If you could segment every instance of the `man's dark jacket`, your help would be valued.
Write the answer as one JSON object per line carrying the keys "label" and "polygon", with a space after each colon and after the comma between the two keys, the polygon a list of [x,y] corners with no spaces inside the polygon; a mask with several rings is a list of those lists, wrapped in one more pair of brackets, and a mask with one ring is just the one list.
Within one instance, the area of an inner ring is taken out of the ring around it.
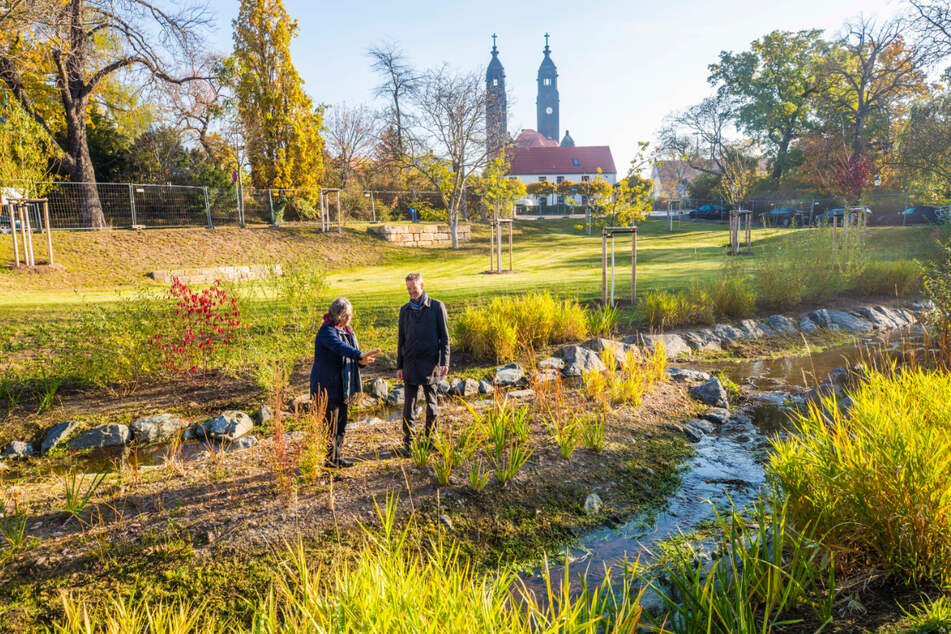
{"label": "man's dark jacket", "polygon": [[315,342],[315,357],[310,376],[310,389],[312,394],[317,394],[320,389],[326,390],[328,403],[337,403],[345,401],[352,395],[362,390],[359,366],[361,353],[356,336],[351,329],[344,330],[338,329],[335,325],[325,322],[318,331]]}
{"label": "man's dark jacket", "polygon": [[402,370],[404,383],[412,385],[433,385],[439,380],[438,366],[449,366],[450,352],[447,312],[443,303],[424,294],[422,298],[422,307],[415,311],[408,302],[400,309],[398,327],[397,368]]}

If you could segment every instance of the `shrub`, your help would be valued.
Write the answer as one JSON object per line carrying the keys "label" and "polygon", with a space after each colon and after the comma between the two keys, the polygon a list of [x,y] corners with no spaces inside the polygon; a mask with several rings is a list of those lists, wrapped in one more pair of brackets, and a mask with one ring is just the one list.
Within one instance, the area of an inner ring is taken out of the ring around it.
{"label": "shrub", "polygon": [[454,336],[460,347],[478,357],[494,358],[498,361],[514,360],[519,352],[544,347],[550,344],[581,339],[588,334],[588,320],[584,309],[574,301],[557,299],[545,292],[511,297],[496,297],[488,305],[468,307],[456,321],[454,327]]}
{"label": "shrub", "polygon": [[905,260],[903,261],[877,262],[869,264],[857,277],[854,286],[855,290],[864,295],[888,295],[900,297],[921,293],[923,269],[916,261]]}
{"label": "shrub", "polygon": [[692,283],[688,291],[650,291],[643,297],[641,305],[645,318],[649,325],[662,330],[690,324],[709,324],[713,322],[712,302],[708,291],[696,283]]}
{"label": "shrub", "polygon": [[791,515],[799,525],[814,525],[824,542],[885,566],[900,578],[951,583],[951,498],[948,494],[948,482],[951,475],[951,375],[908,368],[900,372],[872,373],[853,395],[848,418],[841,414],[831,398],[797,418],[797,434],[776,441],[769,468],[773,479],[787,497]]}
{"label": "shrub", "polygon": [[616,327],[619,319],[619,312],[617,307],[601,306],[600,307],[590,308],[587,313],[588,319],[588,329],[591,334],[601,336],[610,336]]}
{"label": "shrub", "polygon": [[582,445],[586,448],[595,451],[600,451],[603,449],[605,437],[605,416],[602,414],[590,414],[586,413],[580,417],[579,422],[581,433]]}
{"label": "shrub", "polygon": [[731,264],[724,267],[718,275],[706,286],[706,291],[709,295],[713,312],[716,316],[736,319],[750,316],[754,313],[756,296],[748,275],[740,266]]}
{"label": "shrub", "polygon": [[546,423],[553,440],[559,448],[561,457],[568,460],[581,443],[582,439],[582,431],[577,414],[572,415],[562,412],[556,413],[550,411],[546,419]]}
{"label": "shrub", "polygon": [[662,343],[658,343],[650,354],[642,359],[636,350],[628,350],[623,363],[618,364],[613,351],[606,349],[601,352],[601,359],[605,366],[605,371],[588,370],[583,373],[583,380],[585,392],[588,397],[599,402],[604,410],[610,404],[629,404],[635,407],[639,406],[644,392],[654,383],[662,379],[667,363],[666,355]]}

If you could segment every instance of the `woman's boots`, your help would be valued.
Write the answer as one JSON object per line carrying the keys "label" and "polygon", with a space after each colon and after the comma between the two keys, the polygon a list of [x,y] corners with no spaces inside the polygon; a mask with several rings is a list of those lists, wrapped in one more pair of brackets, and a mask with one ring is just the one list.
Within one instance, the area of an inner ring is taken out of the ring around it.
{"label": "woman's boots", "polygon": [[351,459],[342,457],[342,452],[344,441],[344,434],[336,435],[335,439],[331,442],[328,448],[327,458],[324,466],[328,468],[342,468],[354,466],[355,461]]}

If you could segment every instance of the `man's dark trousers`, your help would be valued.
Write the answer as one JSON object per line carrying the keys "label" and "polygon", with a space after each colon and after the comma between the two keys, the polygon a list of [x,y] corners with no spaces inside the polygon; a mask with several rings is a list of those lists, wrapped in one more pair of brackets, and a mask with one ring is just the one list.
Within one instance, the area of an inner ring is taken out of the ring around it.
{"label": "man's dark trousers", "polygon": [[427,439],[431,438],[438,413],[437,386],[433,384],[414,385],[405,383],[405,399],[403,413],[403,435],[404,445],[409,446],[412,442],[414,429],[418,427],[419,422],[416,415],[416,407],[420,389],[422,390],[426,409],[425,435]]}

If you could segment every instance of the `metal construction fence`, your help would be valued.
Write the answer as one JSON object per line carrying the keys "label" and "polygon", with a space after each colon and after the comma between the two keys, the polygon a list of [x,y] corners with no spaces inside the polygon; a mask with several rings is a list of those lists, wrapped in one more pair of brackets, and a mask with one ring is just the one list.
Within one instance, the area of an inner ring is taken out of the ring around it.
{"label": "metal construction fence", "polygon": [[[825,197],[794,196],[779,194],[748,198],[738,206],[743,209],[752,211],[754,216],[758,218],[774,209],[788,209],[801,211],[806,218],[844,205],[841,198]],[[930,201],[919,200],[908,192],[876,192],[867,193],[855,206],[868,208],[872,213],[873,219],[896,213],[915,205],[933,205]],[[729,210],[733,207],[720,198],[699,199],[683,198],[667,201],[659,201],[656,205],[656,209],[666,211],[668,202],[673,212],[686,212],[700,210],[705,208]],[[726,221],[726,216],[721,220]]]}

